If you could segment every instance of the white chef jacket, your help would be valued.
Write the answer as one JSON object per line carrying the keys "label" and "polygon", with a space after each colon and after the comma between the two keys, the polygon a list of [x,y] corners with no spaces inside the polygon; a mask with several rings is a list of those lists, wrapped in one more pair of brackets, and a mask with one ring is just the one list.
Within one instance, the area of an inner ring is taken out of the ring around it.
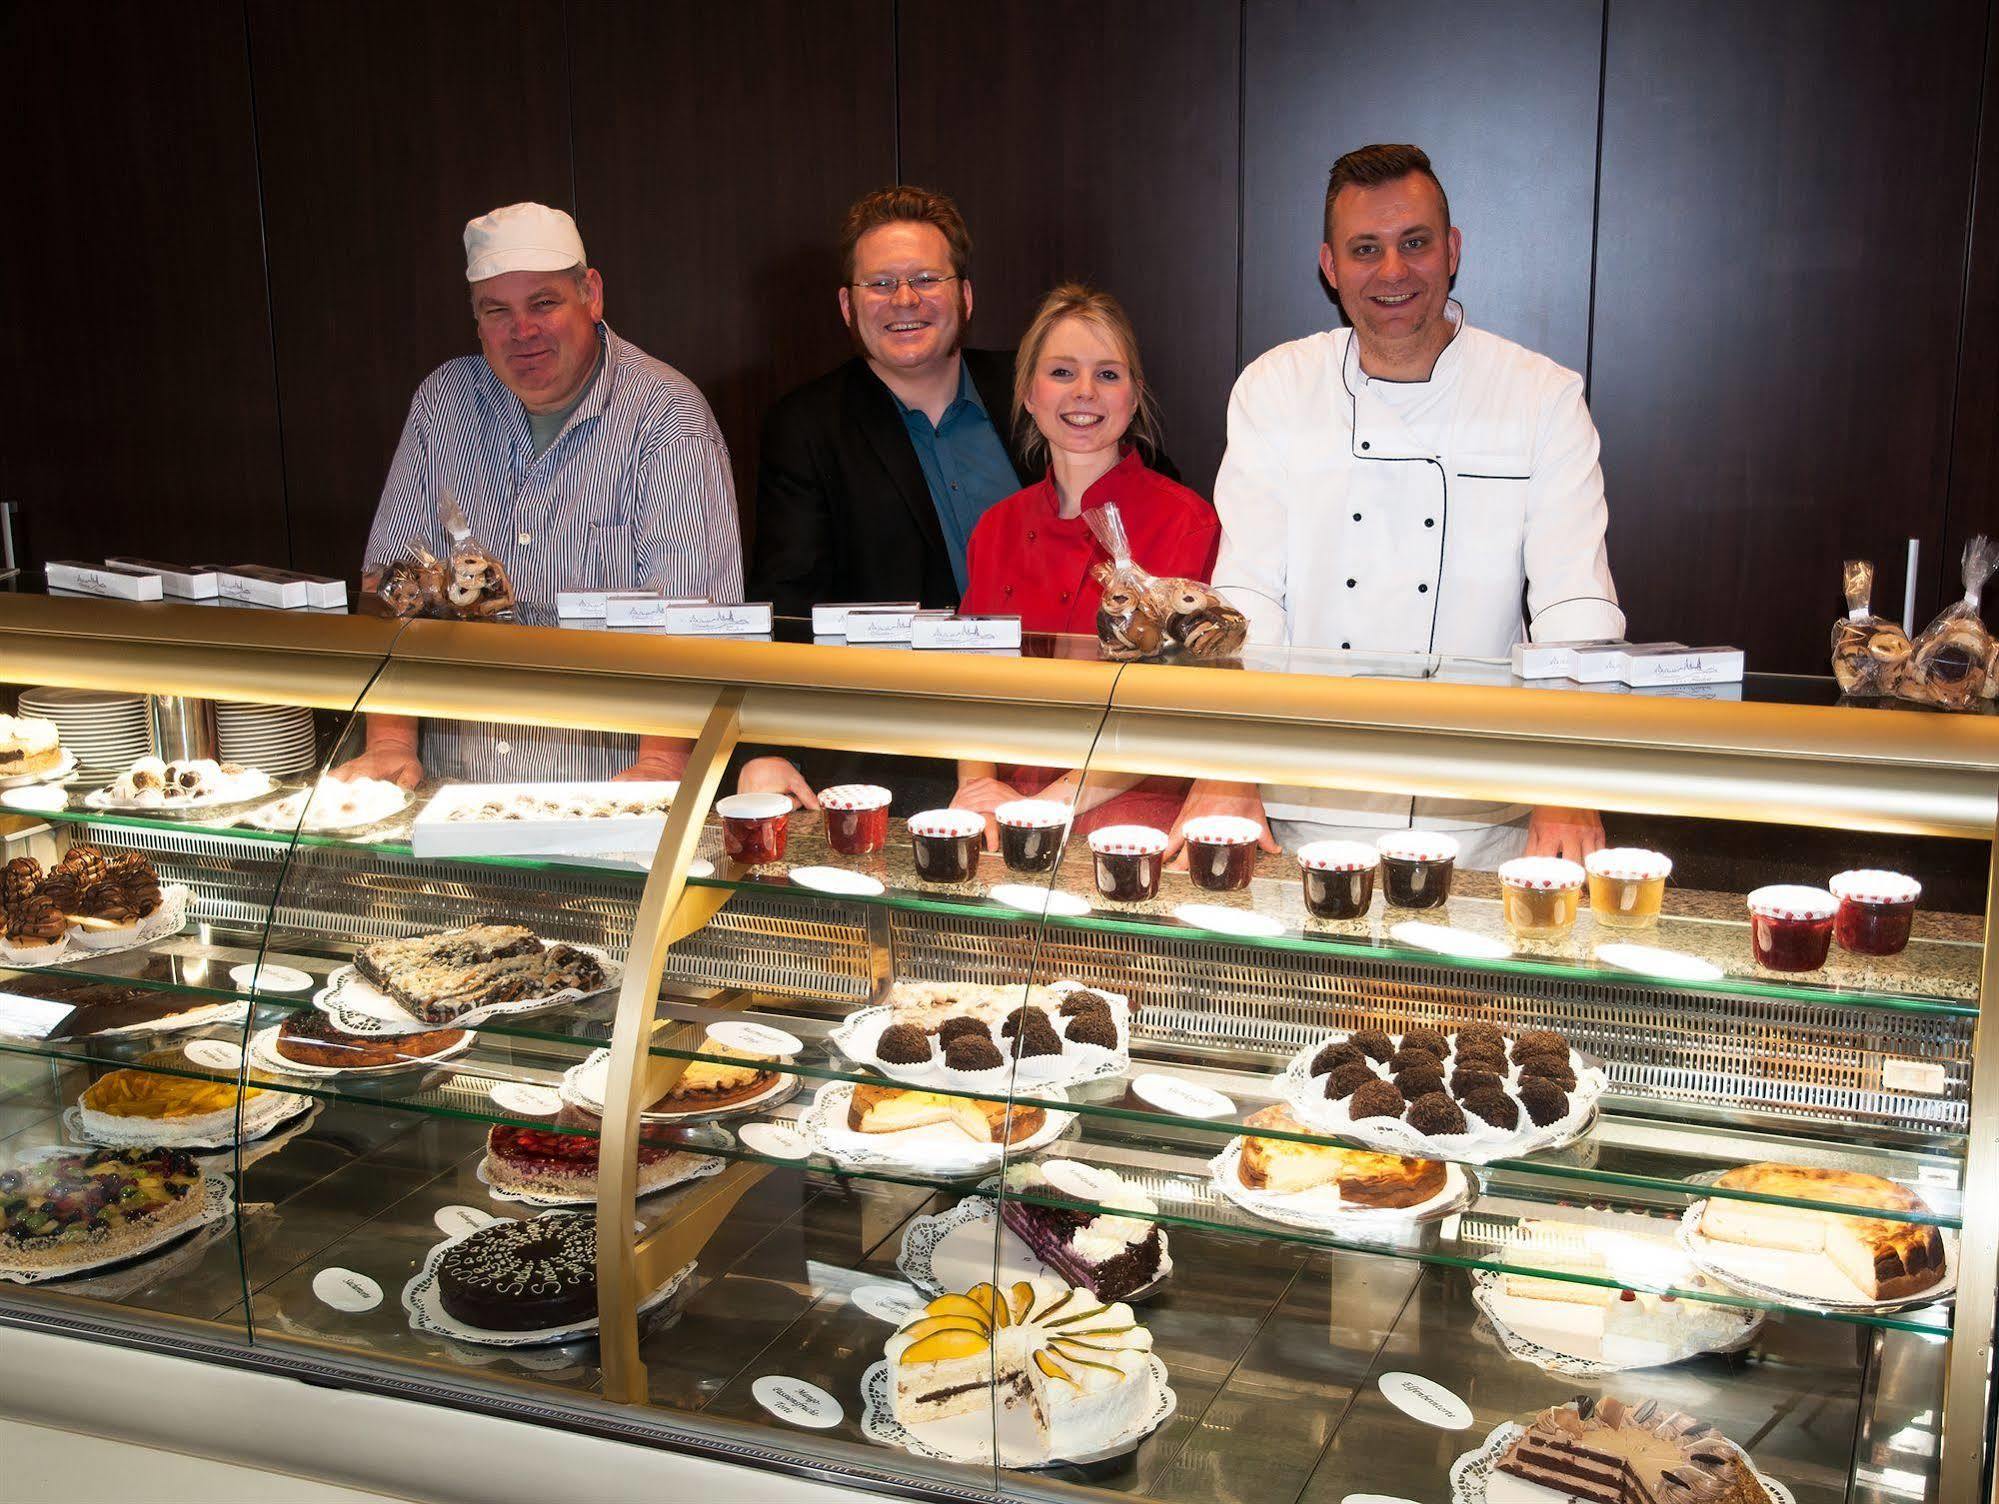
{"label": "white chef jacket", "polygon": [[[1582,377],[1508,340],[1469,325],[1454,299],[1446,309],[1457,330],[1425,383],[1385,382],[1365,375],[1351,329],[1315,334],[1268,351],[1241,373],[1230,400],[1227,450],[1216,484],[1215,503],[1223,527],[1214,583],[1248,617],[1253,644],[1503,658],[1517,640],[1610,640],[1625,631],[1603,544],[1607,519],[1597,433],[1584,402]],[[1266,810],[1273,819],[1372,829],[1410,827],[1471,831],[1521,818],[1521,806],[1289,787],[1265,787]]]}

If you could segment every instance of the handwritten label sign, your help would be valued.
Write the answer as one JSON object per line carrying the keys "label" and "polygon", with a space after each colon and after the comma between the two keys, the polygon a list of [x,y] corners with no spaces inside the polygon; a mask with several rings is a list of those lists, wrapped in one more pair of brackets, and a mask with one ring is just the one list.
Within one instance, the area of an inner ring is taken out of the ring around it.
{"label": "handwritten label sign", "polygon": [[453,1204],[439,1208],[433,1215],[434,1224],[448,1236],[456,1236],[472,1232],[484,1227],[499,1219],[484,1211],[467,1205]]}
{"label": "handwritten label sign", "polygon": [[240,1070],[243,1063],[243,1053],[241,1047],[233,1043],[220,1040],[196,1040],[186,1045],[184,1053],[189,1060],[208,1069],[234,1072]]}
{"label": "handwritten label sign", "polygon": [[230,969],[229,976],[234,985],[243,990],[261,993],[307,991],[315,985],[313,975],[301,970],[281,965],[269,964],[243,963]]}
{"label": "handwritten label sign", "polygon": [[922,1314],[927,1302],[922,1294],[906,1284],[884,1284],[859,1285],[852,1293],[851,1302],[866,1314],[899,1327]]}
{"label": "handwritten label sign", "polygon": [[1384,1397],[1399,1410],[1417,1420],[1446,1430],[1462,1430],[1472,1426],[1474,1418],[1468,1406],[1452,1392],[1428,1378],[1407,1372],[1389,1372],[1381,1375],[1377,1382]]}
{"label": "handwritten label sign", "polygon": [[551,1088],[524,1082],[499,1082],[491,1088],[489,1094],[492,1100],[505,1111],[526,1116],[553,1116],[559,1112],[563,1104],[559,1092]]}
{"label": "handwritten label sign", "polygon": [[752,1395],[769,1413],[788,1423],[814,1429],[827,1429],[838,1425],[844,1417],[840,1402],[828,1391],[801,1379],[777,1375],[766,1375],[753,1382]]}
{"label": "handwritten label sign", "polygon": [[335,1266],[322,1269],[313,1278],[312,1289],[316,1297],[328,1306],[344,1312],[357,1313],[371,1310],[380,1305],[383,1299],[383,1290],[378,1282],[366,1275],[353,1270]]}
{"label": "handwritten label sign", "polygon": [[1176,1116],[1208,1119],[1234,1116],[1238,1110],[1232,1099],[1213,1089],[1163,1074],[1149,1073],[1136,1078],[1132,1087],[1133,1093],[1151,1105]]}
{"label": "handwritten label sign", "polygon": [[768,1157],[790,1160],[802,1160],[810,1157],[811,1149],[807,1140],[794,1129],[775,1123],[751,1123],[738,1129],[738,1137],[746,1148]]}
{"label": "handwritten label sign", "polygon": [[707,1038],[722,1046],[764,1056],[794,1056],[802,1052],[804,1045],[797,1037],[778,1029],[750,1022],[720,1022],[709,1025],[705,1031]]}

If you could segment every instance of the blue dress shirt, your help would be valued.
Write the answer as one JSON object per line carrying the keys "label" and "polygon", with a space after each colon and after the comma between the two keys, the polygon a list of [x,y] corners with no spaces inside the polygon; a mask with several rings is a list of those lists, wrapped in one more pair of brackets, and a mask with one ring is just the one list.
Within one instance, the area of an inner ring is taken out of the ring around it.
{"label": "blue dress shirt", "polygon": [[894,398],[933,500],[960,596],[968,582],[966,553],[969,537],[983,513],[993,504],[1021,488],[997,428],[984,407],[968,369],[961,360],[958,394],[934,427],[925,413]]}

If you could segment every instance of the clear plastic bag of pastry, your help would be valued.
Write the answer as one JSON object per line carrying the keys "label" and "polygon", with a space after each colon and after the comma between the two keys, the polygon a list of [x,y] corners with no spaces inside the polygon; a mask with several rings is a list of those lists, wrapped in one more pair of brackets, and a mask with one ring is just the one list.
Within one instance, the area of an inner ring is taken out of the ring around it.
{"label": "clear plastic bag of pastry", "polygon": [[1980,617],[1981,591],[1999,565],[1999,546],[1988,536],[1980,533],[1967,541],[1962,562],[1963,598],[1943,610],[1917,638],[1897,691],[1902,697],[1960,711],[1995,693],[1992,677],[1995,654],[1995,641]]}
{"label": "clear plastic bag of pastry", "polygon": [[1835,622],[1831,634],[1831,667],[1843,693],[1856,696],[1895,695],[1913,649],[1910,640],[1898,624],[1872,614],[1870,601],[1875,568],[1869,560],[1847,560],[1844,566],[1844,591],[1848,609],[1846,615]]}
{"label": "clear plastic bag of pastry", "polygon": [[516,602],[510,579],[498,556],[474,538],[469,524],[450,491],[440,488],[437,504],[439,520],[450,546],[445,562],[442,596],[445,615],[468,620],[512,620]]}
{"label": "clear plastic bag of pastry", "polygon": [[1097,622],[1099,639],[1107,656],[1123,659],[1154,657],[1176,647],[1191,657],[1205,659],[1228,658],[1239,652],[1246,635],[1247,620],[1204,583],[1180,577],[1156,577],[1134,561],[1121,515],[1113,502],[1084,514],[1086,525],[1111,558],[1095,568],[1094,575],[1103,588]]}
{"label": "clear plastic bag of pastry", "polygon": [[390,616],[405,618],[440,615],[444,587],[444,565],[425,549],[417,548],[404,558],[370,565],[364,572],[364,580],[373,579],[373,592]]}

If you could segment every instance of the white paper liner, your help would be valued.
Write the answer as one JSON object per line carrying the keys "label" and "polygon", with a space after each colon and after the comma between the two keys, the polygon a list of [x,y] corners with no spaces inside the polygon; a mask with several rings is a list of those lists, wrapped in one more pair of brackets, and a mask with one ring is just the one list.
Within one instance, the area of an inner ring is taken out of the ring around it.
{"label": "white paper liner", "polygon": [[75,755],[66,748],[61,748],[57,765],[43,771],[0,778],[0,790],[20,788],[41,784],[61,782],[75,771],[78,765]]}
{"label": "white paper liner", "polygon": [[1579,1353],[1555,1345],[1560,1334],[1550,1332],[1543,1341],[1525,1336],[1508,1318],[1509,1302],[1541,1304],[1528,1297],[1508,1297],[1501,1286],[1505,1276],[1492,1270],[1471,1270],[1472,1297],[1493,1337],[1508,1355],[1546,1370],[1574,1377],[1595,1378],[1613,1373],[1667,1366],[1709,1353],[1731,1353],[1748,1346],[1763,1326],[1764,1313],[1753,1308],[1720,1307],[1740,1313],[1738,1333],[1718,1341],[1699,1340],[1689,1328],[1668,1356],[1645,1362],[1623,1362]]}
{"label": "white paper liner", "polygon": [[[401,1298],[412,1330],[490,1346],[521,1347],[549,1345],[595,1334],[600,1324],[595,1317],[573,1326],[520,1332],[500,1332],[473,1327],[457,1321],[445,1311],[439,1299],[437,1269],[447,1251],[483,1229],[476,1228],[432,1246],[421,1270],[404,1287]],[[643,1314],[669,1299],[693,1272],[697,1264],[689,1262],[643,1300],[637,1310]]]}
{"label": "white paper liner", "polygon": [[601,948],[574,944],[571,948],[593,956],[604,969],[604,985],[588,992],[570,987],[546,996],[478,1006],[447,1020],[432,1021],[422,1020],[362,978],[352,964],[336,969],[313,999],[314,1006],[329,1015],[340,1029],[353,1034],[380,1035],[426,1032],[444,1028],[466,1029],[496,1017],[521,1015],[561,1006],[617,988],[623,967]]}
{"label": "white paper liner", "polygon": [[885,1029],[899,1020],[895,1004],[878,1005],[852,1012],[829,1037],[850,1060],[879,1071],[901,1084],[992,1092],[1004,1096],[1009,1081],[1031,1088],[1066,1088],[1125,1075],[1131,1068],[1129,1049],[1129,1002],[1126,997],[1071,980],[1052,983],[1047,990],[1061,996],[1084,989],[1104,997],[1110,1006],[1119,1046],[1114,1050],[1066,1038],[1071,1021],[1051,1011],[1049,1017],[1064,1045],[1060,1055],[1013,1058],[1011,1040],[1001,1039],[998,1023],[989,1024],[989,1033],[1006,1064],[983,1071],[956,1070],[945,1065],[934,1038],[931,1061],[917,1065],[886,1061],[877,1054],[878,1041]]}
{"label": "white paper liner", "polygon": [[[926,1296],[934,1297],[982,1280],[995,1280],[1003,1288],[1018,1281],[1042,1276],[1066,1281],[1066,1277],[1051,1268],[1010,1228],[1000,1223],[997,1274],[994,1270],[994,1223],[999,1220],[997,1203],[987,1194],[968,1196],[943,1213],[915,1218],[907,1225],[897,1260],[897,1269]],[[1134,1305],[1157,1293],[1174,1271],[1166,1231],[1161,1227],[1161,1260],[1159,1274],[1150,1282],[1115,1298]],[[976,1278],[968,1282],[959,1275],[939,1275],[940,1266],[961,1266],[964,1272],[976,1272]],[[989,1180],[979,1187],[984,1193],[997,1183]]]}
{"label": "white paper liner", "polygon": [[1828,1313],[1889,1314],[1916,1309],[1953,1298],[1958,1272],[1958,1236],[1953,1230],[1938,1228],[1944,1251],[1945,1271],[1939,1283],[1895,1300],[1871,1301],[1823,1254],[1761,1248],[1709,1239],[1697,1230],[1706,1200],[1691,1203],[1683,1213],[1677,1241],[1695,1268],[1737,1292],[1792,1307]]}
{"label": "white paper liner", "polygon": [[[493,1198],[540,1208],[552,1209],[594,1205],[596,1199],[594,1187],[588,1194],[574,1195],[541,1194],[500,1188],[489,1178],[487,1167],[490,1156],[483,1156],[475,1169],[475,1176]],[[728,1165],[722,1158],[677,1150],[678,1162],[669,1162],[667,1174],[660,1183],[640,1192],[638,1199],[642,1200],[696,1180],[720,1174]]]}
{"label": "white paper liner", "polygon": [[[647,1110],[642,1113],[642,1121],[656,1123],[679,1123],[720,1119],[775,1106],[790,1099],[799,1089],[802,1079],[794,1073],[780,1073],[769,1087],[751,1097],[721,1106],[674,1112]],[[609,1056],[609,1049],[597,1049],[583,1061],[565,1071],[558,1090],[563,1101],[601,1117],[605,1114]],[[772,1062],[772,1068],[787,1061]]]}
{"label": "white paper liner", "polygon": [[267,772],[256,768],[246,768],[241,775],[218,779],[218,788],[212,793],[200,797],[141,802],[135,799],[118,799],[113,797],[108,786],[85,795],[84,803],[92,809],[169,816],[192,810],[202,810],[243,803],[269,795],[276,783]]}
{"label": "white paper liner", "polygon": [[[1311,1061],[1327,1043],[1348,1040],[1349,1034],[1335,1032],[1295,1054],[1279,1081],[1279,1094],[1306,1126],[1407,1157],[1438,1158],[1480,1164],[1560,1147],[1585,1135],[1594,1121],[1598,1100],[1609,1085],[1606,1072],[1572,1049],[1568,1064],[1577,1081],[1566,1115],[1545,1127],[1534,1126],[1518,1096],[1519,1070],[1509,1064],[1503,1088],[1519,1110],[1519,1127],[1510,1131],[1496,1129],[1466,1111],[1467,1134],[1425,1135],[1398,1118],[1350,1118],[1347,1100],[1331,1101],[1324,1096],[1325,1076],[1310,1075]],[[1368,1062],[1382,1079],[1388,1079],[1380,1062]]]}
{"label": "white paper liner", "polygon": [[293,1061],[278,1053],[276,1044],[282,1025],[274,1025],[257,1032],[251,1039],[250,1052],[253,1063],[275,1072],[306,1078],[359,1075],[377,1075],[420,1070],[464,1053],[477,1041],[469,1031],[457,1043],[425,1056],[378,1065],[328,1067]]}
{"label": "white paper liner", "polygon": [[1224,1198],[1255,1217],[1289,1226],[1344,1235],[1376,1233],[1402,1225],[1434,1221],[1469,1205],[1480,1189],[1473,1177],[1457,1164],[1446,1164],[1444,1189],[1427,1200],[1404,1208],[1354,1207],[1343,1204],[1336,1187],[1326,1186],[1303,1192],[1275,1192],[1251,1188],[1241,1182],[1239,1170],[1243,1139],[1235,1137],[1209,1165],[1212,1186]]}
{"label": "white paper liner", "polygon": [[[822,1086],[797,1125],[813,1148],[849,1170],[885,1169],[929,1173],[956,1179],[997,1171],[1007,1156],[1020,1157],[1052,1144],[1070,1128],[1076,1114],[1046,1109],[1043,1127],[1011,1145],[973,1143],[951,1124],[938,1124],[886,1134],[864,1134],[848,1129],[845,1122],[854,1083],[832,1081]],[[1040,1094],[1049,1100],[1066,1101],[1059,1088],[1048,1088]]]}
{"label": "white paper liner", "polygon": [[247,1001],[201,1005],[168,1017],[98,1030],[82,1037],[95,1038],[174,1033],[212,1025],[241,1023],[249,1017],[251,1004]]}
{"label": "white paper liner", "polygon": [[[1500,1459],[1514,1440],[1525,1432],[1525,1426],[1508,1421],[1495,1428],[1478,1449],[1460,1455],[1452,1464],[1449,1475],[1452,1493],[1452,1504],[1488,1504],[1487,1481]],[[1736,1451],[1772,1504],[1797,1504],[1789,1488],[1757,1469],[1752,1459],[1732,1440],[1722,1437]],[[1563,1504],[1568,1496],[1550,1488],[1546,1493],[1550,1504]]]}
{"label": "white paper liner", "polygon": [[312,1105],[309,1097],[267,1089],[244,1104],[240,1136],[236,1127],[236,1107],[177,1120],[133,1118],[115,1119],[85,1109],[79,1104],[65,1108],[61,1118],[65,1132],[75,1141],[112,1147],[226,1148],[261,1136]]}
{"label": "white paper liner", "polygon": [[[879,1444],[897,1446],[918,1456],[952,1462],[991,1465],[995,1460],[991,1422],[974,1414],[925,1425],[913,1431],[894,1418],[890,1365],[885,1358],[869,1367],[862,1379],[863,1414],[861,1423],[864,1436]],[[1130,1451],[1177,1413],[1177,1395],[1168,1384],[1166,1368],[1156,1354],[1149,1354],[1147,1363],[1155,1388],[1155,1404],[1142,1420],[1122,1431],[1066,1448],[1065,1455],[1001,1456],[999,1465],[1017,1468],[1036,1468],[1065,1463],[1087,1463],[1115,1457]]]}
{"label": "white paper liner", "polygon": [[34,1284],[73,1277],[86,1272],[121,1265],[140,1259],[231,1215],[234,1210],[233,1188],[230,1180],[222,1175],[206,1174],[201,1183],[202,1208],[192,1219],[157,1229],[146,1238],[111,1255],[54,1268],[30,1268],[5,1263],[0,1255],[0,1280],[18,1284]]}
{"label": "white paper liner", "polygon": [[77,929],[73,926],[61,940],[51,945],[28,948],[10,947],[0,940],[0,962],[18,969],[33,969],[83,957],[100,957],[140,948],[177,933],[185,923],[190,890],[182,884],[166,884],[161,887],[161,906],[145,918],[132,930],[94,943],[79,942]]}

